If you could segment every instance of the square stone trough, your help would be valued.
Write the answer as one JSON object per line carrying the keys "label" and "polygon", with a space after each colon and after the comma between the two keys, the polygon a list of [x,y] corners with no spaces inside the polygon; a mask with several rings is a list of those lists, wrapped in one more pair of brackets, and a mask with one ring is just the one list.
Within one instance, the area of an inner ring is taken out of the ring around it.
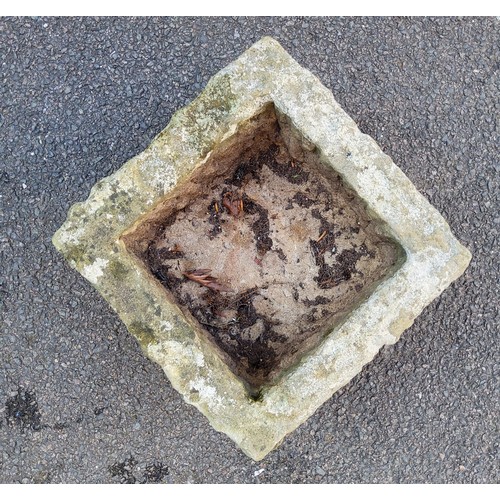
{"label": "square stone trough", "polygon": [[192,103],[179,111],[145,151],[126,163],[119,171],[95,184],[86,202],[74,204],[52,243],[84,277],[89,280],[116,311],[147,356],[161,366],[175,389],[207,417],[214,428],[227,434],[247,455],[259,461],[372,360],[382,346],[395,343],[423,309],[466,269],[472,255],[453,236],[445,220],[371,138],[361,132],[318,79],[292,59],[276,41],[265,37],[211,79],[204,91]]}

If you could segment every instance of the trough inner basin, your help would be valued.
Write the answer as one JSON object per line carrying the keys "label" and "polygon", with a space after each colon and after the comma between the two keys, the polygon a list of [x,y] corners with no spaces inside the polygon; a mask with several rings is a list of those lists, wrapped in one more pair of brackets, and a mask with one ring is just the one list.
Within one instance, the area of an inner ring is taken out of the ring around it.
{"label": "trough inner basin", "polygon": [[245,382],[250,394],[255,396],[263,386],[270,385],[315,347],[386,278],[397,270],[404,261],[404,252],[401,246],[386,234],[381,223],[369,215],[362,200],[344,184],[334,169],[322,163],[320,155],[273,105],[269,104],[253,118],[243,123],[233,135],[212,151],[205,163],[198,168],[123,238],[128,249],[135,254],[202,335],[207,336],[231,370]]}

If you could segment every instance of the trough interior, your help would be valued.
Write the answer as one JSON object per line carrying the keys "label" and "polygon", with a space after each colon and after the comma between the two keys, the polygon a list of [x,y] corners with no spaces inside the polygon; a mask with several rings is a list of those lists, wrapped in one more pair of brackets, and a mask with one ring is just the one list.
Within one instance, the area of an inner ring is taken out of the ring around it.
{"label": "trough interior", "polygon": [[387,277],[398,269],[404,260],[404,252],[401,246],[386,234],[381,223],[369,216],[361,199],[345,185],[334,169],[324,164],[314,146],[305,141],[285,116],[270,104],[251,119],[241,124],[237,132],[214,150],[203,165],[199,167],[123,238],[128,249],[135,254],[164,288],[168,298],[176,303],[200,333],[210,340],[233,372],[244,380],[251,394],[258,394],[262,387],[273,383],[312,349]]}

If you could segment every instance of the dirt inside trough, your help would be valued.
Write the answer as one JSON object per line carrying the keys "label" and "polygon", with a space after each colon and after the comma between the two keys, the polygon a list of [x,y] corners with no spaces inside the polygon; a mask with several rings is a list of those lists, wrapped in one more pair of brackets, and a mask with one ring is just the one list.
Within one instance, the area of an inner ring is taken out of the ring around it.
{"label": "dirt inside trough", "polygon": [[255,395],[262,386],[275,383],[279,376],[313,348],[386,277],[397,269],[404,258],[401,246],[384,234],[379,223],[368,216],[361,200],[343,184],[339,176],[330,168],[323,165],[313,148],[304,143],[283,116],[278,117],[273,106],[268,106],[263,112],[242,126],[236,134],[219,148],[179,191],[174,193],[124,238],[126,244],[142,261],[184,312],[217,347],[230,368],[247,383],[251,393]]}

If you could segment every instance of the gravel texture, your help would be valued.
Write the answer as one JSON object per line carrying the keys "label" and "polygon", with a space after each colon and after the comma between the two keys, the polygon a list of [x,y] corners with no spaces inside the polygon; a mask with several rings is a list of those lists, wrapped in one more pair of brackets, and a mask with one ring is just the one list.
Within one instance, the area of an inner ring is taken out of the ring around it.
{"label": "gravel texture", "polygon": [[[495,19],[365,19],[361,18],[111,19],[0,18],[0,312],[0,482],[438,482],[479,483],[499,481],[498,422],[499,412],[497,306],[498,289],[499,153],[497,122],[499,114],[499,21]],[[425,310],[396,346],[386,347],[354,380],[326,403],[276,450],[258,465],[242,454],[227,437],[216,432],[196,409],[184,403],[157,366],[148,361],[110,308],[83,278],[69,268],[49,242],[71,205],[86,198],[92,185],[141,151],[168,122],[175,110],[191,101],[215,73],[265,34],[273,36],[304,66],[316,74],[365,133],[371,134],[419,189],[446,217],[455,235],[470,249],[474,257],[466,273]]]}

